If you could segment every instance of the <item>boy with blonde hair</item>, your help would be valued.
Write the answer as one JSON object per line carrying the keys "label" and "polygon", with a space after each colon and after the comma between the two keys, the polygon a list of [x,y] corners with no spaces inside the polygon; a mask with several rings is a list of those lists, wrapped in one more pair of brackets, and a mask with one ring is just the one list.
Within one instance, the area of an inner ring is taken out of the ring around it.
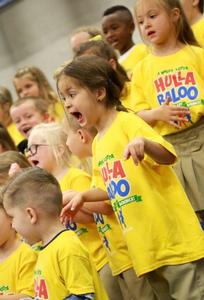
{"label": "boy with blonde hair", "polygon": [[0,195],[0,299],[5,300],[18,300],[23,298],[30,299],[34,296],[33,273],[35,264],[37,259],[36,254],[30,247],[20,240],[14,229],[12,228],[11,223],[11,219],[6,213],[4,209],[2,201],[2,197]]}
{"label": "boy with blonde hair", "polygon": [[2,192],[4,205],[7,212],[12,218],[12,225],[30,244],[34,244],[40,241],[42,242],[42,248],[39,254],[34,274],[35,280],[35,295],[36,299],[48,299],[57,300],[61,299],[78,300],[100,300],[106,300],[108,299],[98,279],[97,274],[92,265],[87,251],[73,231],[65,229],[61,223],[59,217],[62,206],[62,194],[57,180],[49,173],[39,168],[28,168],[12,178]]}

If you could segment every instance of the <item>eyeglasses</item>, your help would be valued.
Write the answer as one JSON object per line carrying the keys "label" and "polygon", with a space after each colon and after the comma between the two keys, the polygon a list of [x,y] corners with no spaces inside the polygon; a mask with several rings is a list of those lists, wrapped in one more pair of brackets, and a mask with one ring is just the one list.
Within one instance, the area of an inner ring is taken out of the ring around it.
{"label": "eyeglasses", "polygon": [[49,146],[46,144],[32,144],[31,146],[25,149],[25,153],[27,157],[30,157],[36,154],[38,149],[38,147],[43,146]]}

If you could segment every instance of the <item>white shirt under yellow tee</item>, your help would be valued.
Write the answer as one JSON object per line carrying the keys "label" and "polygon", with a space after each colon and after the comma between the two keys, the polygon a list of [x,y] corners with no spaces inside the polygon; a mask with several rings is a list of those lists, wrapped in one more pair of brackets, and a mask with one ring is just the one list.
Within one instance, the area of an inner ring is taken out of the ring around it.
{"label": "white shirt under yellow tee", "polygon": [[22,242],[18,248],[5,260],[0,263],[0,295],[7,295],[24,294],[33,297],[34,295],[34,283],[33,279],[35,263],[36,263],[37,257],[36,253],[32,250],[30,246]]}
{"label": "white shirt under yellow tee", "polygon": [[192,25],[192,29],[194,34],[196,38],[196,39],[200,45],[201,46],[204,48],[204,17],[201,18],[201,19],[194,24]]}
{"label": "white shirt under yellow tee", "polygon": [[157,108],[162,105],[167,97],[171,97],[171,101],[170,105],[179,106],[184,106],[189,108],[190,114],[187,116],[188,122],[181,123],[181,129],[178,129],[164,122],[158,121],[154,127],[155,130],[162,135],[166,135],[177,132],[191,126],[199,120],[204,114],[204,49],[193,46],[184,46],[183,48],[174,54],[166,56],[158,56],[151,54],[147,56],[140,62],[137,65],[133,72],[131,90],[131,100],[134,105],[136,112]]}
{"label": "white shirt under yellow tee", "polygon": [[[100,172],[104,187],[107,191],[116,215],[119,221],[124,234],[130,255],[132,259],[135,270],[138,276],[146,273],[166,265],[173,265],[186,263],[204,257],[204,235],[196,216],[171,166],[159,165],[146,155],[144,159],[137,167],[131,159],[124,161],[123,157],[125,146],[134,138],[143,136],[162,145],[171,152],[174,153],[173,147],[167,142],[140,118],[131,113],[119,112],[116,118],[106,132],[101,138],[97,135],[93,143],[93,167],[96,172]],[[98,184],[96,177],[96,186],[102,186],[101,180]]]}
{"label": "white shirt under yellow tee", "polygon": [[122,55],[120,56],[118,60],[120,64],[121,64],[126,71],[129,78],[131,79],[132,73],[133,70],[137,63],[145,57],[148,53],[148,49],[146,45],[142,44],[136,44],[130,49]]}
{"label": "white shirt under yellow tee", "polygon": [[83,294],[95,293],[95,300],[108,300],[96,272],[92,266],[88,253],[86,249],[78,238],[75,233],[69,230],[66,230],[61,232],[56,236],[39,252],[34,274],[35,280],[35,295],[36,299],[41,300],[49,299],[50,300],[59,300],[74,294],[78,295]]}
{"label": "white shirt under yellow tee", "polygon": [[[94,222],[89,224],[83,224],[72,222],[70,222],[67,228],[74,231],[80,239],[88,249],[95,264],[97,271],[101,269],[108,261],[107,255],[100,238],[95,224]],[[62,191],[73,190],[81,192],[89,189],[91,184],[91,179],[90,175],[83,171],[79,169],[75,168],[69,168],[68,172],[65,175],[60,181],[59,183]]]}

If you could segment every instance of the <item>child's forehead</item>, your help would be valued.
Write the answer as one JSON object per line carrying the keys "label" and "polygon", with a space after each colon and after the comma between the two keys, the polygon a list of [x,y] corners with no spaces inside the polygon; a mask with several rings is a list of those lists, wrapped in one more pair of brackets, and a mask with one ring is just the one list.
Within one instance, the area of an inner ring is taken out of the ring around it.
{"label": "child's forehead", "polygon": [[24,81],[36,81],[34,77],[31,73],[32,72],[28,72],[23,74],[22,75],[15,78],[14,77],[14,82],[16,83]]}
{"label": "child's forehead", "polygon": [[156,0],[138,0],[137,5],[136,3],[135,10],[137,15],[141,13],[146,12],[157,9],[162,7],[160,1]]}
{"label": "child's forehead", "polygon": [[76,87],[79,87],[80,85],[78,80],[74,78],[64,74],[62,74],[58,82],[58,88],[61,90],[67,89],[66,90]]}
{"label": "child's forehead", "polygon": [[38,110],[36,108],[33,100],[28,100],[22,103],[18,106],[20,109],[27,110]]}
{"label": "child's forehead", "polygon": [[113,23],[123,23],[123,25],[126,21],[127,23],[127,13],[124,11],[115,11],[117,12],[113,12],[113,13],[103,17],[102,20],[102,27],[109,25],[111,25]]}

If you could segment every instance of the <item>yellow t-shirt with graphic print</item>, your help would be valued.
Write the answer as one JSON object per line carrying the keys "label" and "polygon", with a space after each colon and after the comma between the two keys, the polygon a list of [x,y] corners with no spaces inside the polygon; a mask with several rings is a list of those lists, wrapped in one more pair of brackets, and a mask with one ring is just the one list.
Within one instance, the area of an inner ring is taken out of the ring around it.
{"label": "yellow t-shirt with graphic print", "polygon": [[0,263],[0,299],[2,295],[7,295],[24,294],[33,298],[34,294],[34,288],[33,279],[34,269],[37,258],[36,253],[32,250],[30,246],[22,242],[16,250],[6,259]]}
{"label": "yellow t-shirt with graphic print", "polygon": [[16,146],[23,140],[25,139],[22,134],[21,134],[17,128],[15,123],[11,123],[8,127],[7,125],[7,130],[9,134],[13,140]]}
{"label": "yellow t-shirt with graphic print", "polygon": [[98,230],[107,253],[108,260],[113,276],[118,275],[127,270],[133,267],[128,251],[127,245],[126,245],[123,234],[117,219],[114,213],[110,215],[106,215],[98,214],[94,213],[94,217]]}
{"label": "yellow t-shirt with graphic print", "polygon": [[70,230],[64,230],[57,235],[39,252],[34,274],[35,286],[35,299],[42,300],[48,299],[51,300],[59,300],[74,294],[78,295],[83,294],[95,293],[95,300],[106,300],[108,299],[101,284],[97,273],[91,263],[88,252],[76,235]]}
{"label": "yellow t-shirt with graphic print", "polygon": [[[108,192],[113,208],[122,228],[133,264],[137,275],[141,275],[166,265],[174,265],[181,264],[200,259],[204,256],[204,236],[201,227],[186,195],[171,166],[157,164],[147,156],[137,167],[131,158],[125,161],[123,159],[124,150],[126,145],[132,140],[137,137],[145,137],[164,146],[169,151],[174,153],[173,147],[159,135],[147,124],[141,119],[132,113],[118,112],[115,120],[100,140],[97,134],[93,143],[93,168],[101,174],[104,183],[104,187]],[[97,184],[97,177],[96,179],[96,186],[101,186]]]}
{"label": "yellow t-shirt with graphic print", "polygon": [[119,57],[118,61],[123,67],[127,73],[127,74],[130,80],[132,75],[133,70],[137,63],[145,57],[148,53],[148,49],[146,45],[144,44],[137,44],[135,45],[125,53]]}
{"label": "yellow t-shirt with graphic print", "polygon": [[[76,232],[76,233],[80,239],[88,249],[95,264],[97,271],[99,271],[108,261],[107,255],[99,236],[97,230],[96,226],[94,222],[89,224],[82,224],[73,222],[68,224],[67,228]],[[59,183],[62,191],[73,190],[81,192],[86,190],[90,188],[91,180],[90,175],[79,169],[75,168],[69,168],[68,172],[65,175],[60,181]]]}
{"label": "yellow t-shirt with graphic print", "polygon": [[204,17],[201,18],[201,19],[194,24],[192,25],[192,29],[194,34],[196,38],[196,39],[200,45],[201,46],[204,48]]}
{"label": "yellow t-shirt with graphic print", "polygon": [[131,93],[132,101],[134,104],[136,112],[157,108],[164,103],[166,98],[170,97],[171,101],[170,105],[179,106],[184,106],[189,108],[190,112],[187,116],[188,121],[184,123],[180,123],[182,129],[178,129],[171,125],[161,121],[158,121],[154,127],[155,130],[162,135],[166,135],[180,131],[191,126],[199,120],[204,114],[204,49],[193,46],[184,46],[183,48],[174,54],[166,56],[157,56],[150,54],[137,64],[132,77]]}

